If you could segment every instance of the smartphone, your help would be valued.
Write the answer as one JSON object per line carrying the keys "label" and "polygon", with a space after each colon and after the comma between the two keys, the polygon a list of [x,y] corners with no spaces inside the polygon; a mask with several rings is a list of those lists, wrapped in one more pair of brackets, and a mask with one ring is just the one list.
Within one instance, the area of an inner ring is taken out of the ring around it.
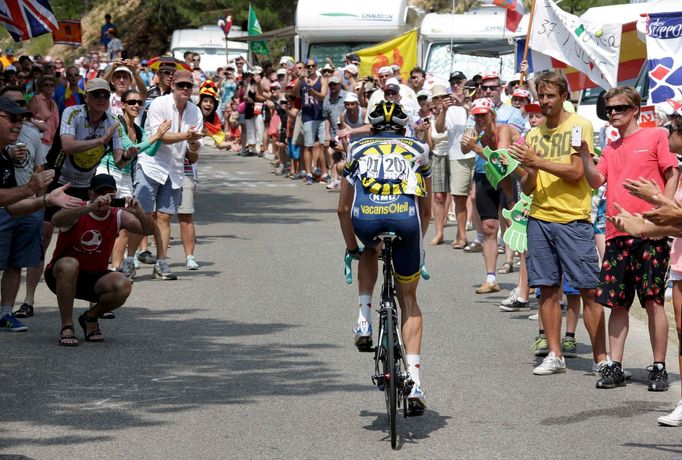
{"label": "smartphone", "polygon": [[113,207],[122,208],[126,207],[126,202],[125,198],[113,198],[111,201],[110,206]]}
{"label": "smartphone", "polygon": [[571,137],[571,146],[574,147],[579,147],[581,146],[582,138],[582,127],[580,126],[574,126],[572,130]]}

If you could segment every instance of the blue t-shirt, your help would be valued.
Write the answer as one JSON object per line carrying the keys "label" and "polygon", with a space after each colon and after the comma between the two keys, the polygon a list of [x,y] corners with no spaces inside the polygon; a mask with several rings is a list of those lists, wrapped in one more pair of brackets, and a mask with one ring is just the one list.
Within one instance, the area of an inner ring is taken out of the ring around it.
{"label": "blue t-shirt", "polygon": [[[304,123],[308,121],[323,121],[323,105],[321,101],[311,93],[309,89],[310,87],[304,80],[301,85],[302,113],[302,120]],[[321,80],[319,77],[312,87],[316,92],[321,92]]]}
{"label": "blue t-shirt", "polygon": [[225,80],[222,85],[221,98],[221,102],[224,106],[230,103],[232,100],[237,87],[235,80],[229,81]]}
{"label": "blue t-shirt", "polygon": [[[526,122],[521,112],[510,105],[503,104],[496,108],[496,124],[509,124],[515,127],[519,132],[523,132]],[[484,168],[486,161],[477,154],[476,159],[475,173],[485,173]],[[470,115],[467,124],[475,124],[473,115]]]}

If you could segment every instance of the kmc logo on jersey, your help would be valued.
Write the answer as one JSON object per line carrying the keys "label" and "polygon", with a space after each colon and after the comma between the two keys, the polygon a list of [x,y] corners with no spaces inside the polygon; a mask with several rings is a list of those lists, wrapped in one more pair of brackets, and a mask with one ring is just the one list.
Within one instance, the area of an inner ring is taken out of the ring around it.
{"label": "kmc logo on jersey", "polygon": [[373,194],[369,194],[369,199],[373,202],[379,204],[389,204],[394,202],[399,199],[399,195],[383,195],[375,194],[371,193]]}

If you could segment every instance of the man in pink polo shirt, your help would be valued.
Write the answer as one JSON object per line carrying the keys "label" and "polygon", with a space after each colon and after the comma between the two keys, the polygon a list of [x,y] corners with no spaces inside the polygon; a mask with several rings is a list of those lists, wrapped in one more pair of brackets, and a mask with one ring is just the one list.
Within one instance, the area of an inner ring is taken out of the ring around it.
{"label": "man in pink polo shirt", "polygon": [[[606,248],[600,275],[600,283],[597,290],[596,301],[611,309],[608,327],[612,361],[600,369],[602,377],[597,381],[596,388],[613,388],[626,385],[621,363],[629,325],[628,311],[636,293],[642,306],[647,312],[654,358],[653,364],[649,369],[649,391],[668,391],[668,379],[665,363],[668,334],[668,321],[664,308],[665,280],[669,257],[669,248],[666,240],[631,236],[616,229],[611,222],[607,222],[606,233]],[[638,119],[641,97],[635,89],[630,87],[617,87],[606,92],[605,97],[607,114],[612,126],[619,131],[620,138],[605,147],[599,163],[595,165],[584,141],[578,150],[582,158],[586,177],[591,187],[596,188],[608,181],[606,194],[607,217],[619,215],[616,204],[633,214],[649,211],[654,207],[645,201],[629,193],[630,183],[642,177],[655,182],[666,197],[673,199],[678,180],[677,157],[670,152],[666,130],[654,128],[642,129],[638,124]]]}

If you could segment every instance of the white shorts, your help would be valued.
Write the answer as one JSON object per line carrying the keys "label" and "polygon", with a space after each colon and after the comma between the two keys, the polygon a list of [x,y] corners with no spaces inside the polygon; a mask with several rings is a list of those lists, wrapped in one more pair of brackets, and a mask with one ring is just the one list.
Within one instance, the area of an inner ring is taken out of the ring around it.
{"label": "white shorts", "polygon": [[133,188],[132,175],[129,173],[123,173],[115,168],[107,168],[107,166],[99,164],[95,174],[109,174],[115,179],[117,186],[117,191],[116,196],[117,198],[133,196]]}

